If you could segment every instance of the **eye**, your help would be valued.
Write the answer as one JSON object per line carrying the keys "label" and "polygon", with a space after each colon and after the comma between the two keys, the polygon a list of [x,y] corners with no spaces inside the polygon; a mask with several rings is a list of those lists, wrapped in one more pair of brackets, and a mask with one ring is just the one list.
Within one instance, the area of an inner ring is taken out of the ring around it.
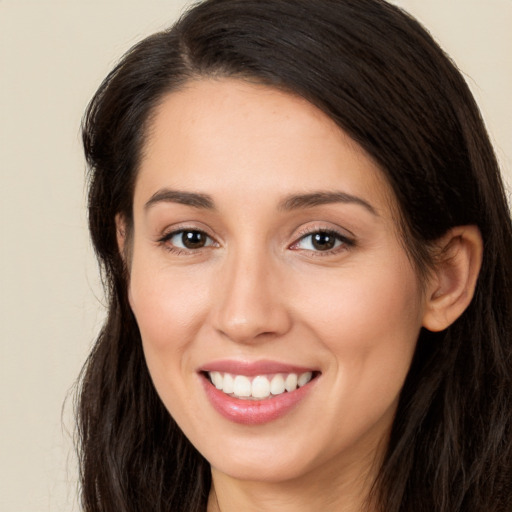
{"label": "eye", "polygon": [[172,248],[176,249],[195,250],[214,245],[213,239],[201,230],[183,229],[181,230],[172,232],[162,238],[161,242],[170,244]]}
{"label": "eye", "polygon": [[291,249],[298,249],[319,252],[326,252],[333,251],[344,246],[349,246],[353,245],[352,241],[338,232],[330,230],[317,230],[317,231],[309,233],[303,236],[291,246]]}

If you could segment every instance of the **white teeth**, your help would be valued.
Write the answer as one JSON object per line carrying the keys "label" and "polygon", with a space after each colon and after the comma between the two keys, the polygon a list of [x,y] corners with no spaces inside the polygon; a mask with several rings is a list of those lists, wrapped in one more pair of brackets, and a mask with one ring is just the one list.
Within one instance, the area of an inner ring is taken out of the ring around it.
{"label": "white teeth", "polygon": [[301,387],[308,383],[312,378],[312,372],[308,372],[301,374],[298,379],[298,386]]}
{"label": "white teeth", "polygon": [[270,394],[270,383],[267,377],[262,376],[258,376],[253,379],[252,385],[252,396],[255,398],[267,398]]}
{"label": "white teeth", "polygon": [[234,380],[231,374],[225,374],[224,376],[223,385],[222,389],[224,393],[229,394],[233,393],[234,391]]}
{"label": "white teeth", "polygon": [[233,392],[236,396],[241,397],[250,397],[252,390],[251,382],[249,378],[241,375],[237,375],[234,380],[234,385]]}
{"label": "white teeth", "polygon": [[286,378],[285,383],[285,387],[286,391],[290,392],[296,389],[297,387],[297,375],[293,373],[290,373]]}
{"label": "white teeth", "polygon": [[283,376],[279,374],[278,374],[273,377],[271,382],[270,385],[270,391],[272,395],[278,395],[284,393],[285,389],[285,382]]}
{"label": "white teeth", "polygon": [[306,385],[313,378],[313,374],[311,371],[303,373],[299,375],[295,373],[285,374],[276,374],[271,378],[264,375],[257,376],[252,379],[246,376],[240,375],[233,375],[214,371],[208,373],[214,386],[225,393],[240,398],[251,399],[264,399],[272,395],[278,395],[287,392],[295,391],[299,387]]}
{"label": "white teeth", "polygon": [[218,372],[211,372],[210,375],[212,382],[218,390],[219,389],[223,389],[223,379],[222,375]]}

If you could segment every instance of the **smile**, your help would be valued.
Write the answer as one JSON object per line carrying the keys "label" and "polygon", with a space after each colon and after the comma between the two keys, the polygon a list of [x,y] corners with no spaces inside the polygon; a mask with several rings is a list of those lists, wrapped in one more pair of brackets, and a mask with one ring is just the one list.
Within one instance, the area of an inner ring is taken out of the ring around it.
{"label": "smile", "polygon": [[302,403],[315,387],[322,372],[312,368],[302,367],[269,361],[248,362],[232,361],[216,361],[199,369],[199,373],[206,396],[213,407],[220,415],[231,422],[247,425],[259,425],[274,421],[285,416]]}
{"label": "smile", "polygon": [[292,392],[305,385],[311,381],[314,376],[313,372],[309,371],[301,373],[277,373],[273,375],[258,375],[253,377],[216,371],[206,372],[212,384],[219,390],[228,395],[239,399],[254,400],[262,400],[271,397],[280,395],[286,392]]}

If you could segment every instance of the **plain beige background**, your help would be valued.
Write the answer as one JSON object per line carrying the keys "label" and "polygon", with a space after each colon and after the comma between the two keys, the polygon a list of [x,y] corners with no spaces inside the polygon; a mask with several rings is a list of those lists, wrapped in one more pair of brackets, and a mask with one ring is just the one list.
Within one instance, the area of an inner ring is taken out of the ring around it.
{"label": "plain beige background", "polygon": [[[79,137],[80,118],[88,101],[103,78],[123,52],[142,37],[169,24],[188,3],[182,0],[0,0],[0,252],[0,511],[11,512],[78,511],[76,465],[72,440],[73,430],[72,397],[65,402],[103,318],[102,295],[86,228],[84,169]],[[512,0],[396,0],[423,21],[464,72],[480,104],[509,184],[512,178]]]}

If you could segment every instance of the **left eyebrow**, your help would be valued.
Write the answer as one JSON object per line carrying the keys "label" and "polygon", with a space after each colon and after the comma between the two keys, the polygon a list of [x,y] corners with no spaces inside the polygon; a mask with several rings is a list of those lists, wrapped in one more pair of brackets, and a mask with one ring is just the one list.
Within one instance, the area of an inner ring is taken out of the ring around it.
{"label": "left eyebrow", "polygon": [[289,211],[304,208],[311,208],[322,205],[336,203],[350,203],[362,206],[372,214],[378,216],[376,209],[368,202],[361,198],[344,192],[336,191],[320,191],[304,194],[292,195],[285,198],[279,205],[279,210]]}

